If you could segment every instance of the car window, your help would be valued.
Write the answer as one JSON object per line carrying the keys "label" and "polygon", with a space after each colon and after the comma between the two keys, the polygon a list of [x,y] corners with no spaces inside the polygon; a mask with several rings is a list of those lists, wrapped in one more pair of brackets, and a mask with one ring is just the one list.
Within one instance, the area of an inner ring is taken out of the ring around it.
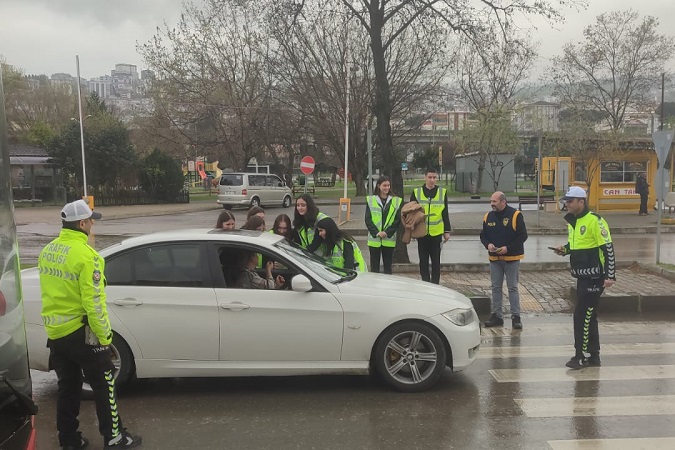
{"label": "car window", "polygon": [[227,186],[243,186],[243,174],[222,174],[220,181],[220,185]]}
{"label": "car window", "polygon": [[109,285],[167,286],[176,287],[197,287],[206,286],[207,272],[202,266],[202,254],[201,245],[197,243],[187,244],[169,244],[144,247],[112,258],[106,262],[106,277]]}
{"label": "car window", "polygon": [[297,270],[289,266],[287,261],[272,253],[259,248],[244,248],[240,246],[230,245],[216,244],[218,256],[222,271],[226,287],[231,288],[238,288],[239,282],[239,278],[243,269],[243,263],[245,258],[245,254],[254,251],[259,255],[259,262],[258,266],[255,270],[260,276],[265,277],[265,265],[268,260],[276,263],[272,271],[274,278],[278,275],[283,276],[286,282],[284,288],[289,288],[291,278],[297,274]]}
{"label": "car window", "polygon": [[280,186],[281,184],[281,180],[276,176],[272,175],[266,177],[267,182],[267,186],[276,187]]}
{"label": "car window", "polygon": [[105,268],[105,275],[108,285],[129,285],[133,284],[133,276],[132,253],[123,253],[125,254],[118,255],[106,261]]}
{"label": "car window", "polygon": [[265,176],[257,175],[250,175],[249,178],[249,185],[252,186],[260,187],[265,186]]}

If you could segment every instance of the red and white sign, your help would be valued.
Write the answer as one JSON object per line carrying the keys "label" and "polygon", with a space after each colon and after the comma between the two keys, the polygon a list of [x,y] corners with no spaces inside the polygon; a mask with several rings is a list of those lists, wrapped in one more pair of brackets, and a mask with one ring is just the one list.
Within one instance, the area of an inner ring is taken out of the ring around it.
{"label": "red and white sign", "polygon": [[300,169],[302,173],[306,175],[311,174],[314,170],[315,165],[315,161],[313,157],[309,156],[304,156],[306,157],[303,157],[300,163]]}
{"label": "red and white sign", "polygon": [[603,189],[603,196],[617,196],[638,195],[633,188],[616,188],[612,189]]}

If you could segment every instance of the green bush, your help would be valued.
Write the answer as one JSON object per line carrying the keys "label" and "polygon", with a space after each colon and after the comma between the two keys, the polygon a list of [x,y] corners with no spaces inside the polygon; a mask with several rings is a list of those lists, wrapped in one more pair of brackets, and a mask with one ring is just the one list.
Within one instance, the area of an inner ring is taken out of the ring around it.
{"label": "green bush", "polygon": [[139,175],[140,182],[143,189],[158,200],[169,202],[174,202],[183,189],[184,181],[182,171],[180,165],[172,157],[156,148],[152,153],[143,159]]}

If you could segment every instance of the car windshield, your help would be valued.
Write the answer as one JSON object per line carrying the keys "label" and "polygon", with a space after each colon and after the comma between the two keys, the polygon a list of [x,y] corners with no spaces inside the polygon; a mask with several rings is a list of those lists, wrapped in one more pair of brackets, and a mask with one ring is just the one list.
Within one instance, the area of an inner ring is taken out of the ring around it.
{"label": "car windshield", "polygon": [[329,282],[336,283],[353,279],[356,275],[356,271],[350,269],[338,268],[329,264],[320,257],[304,249],[290,244],[283,240],[274,245],[293,259],[299,260],[310,268],[313,272],[320,277]]}

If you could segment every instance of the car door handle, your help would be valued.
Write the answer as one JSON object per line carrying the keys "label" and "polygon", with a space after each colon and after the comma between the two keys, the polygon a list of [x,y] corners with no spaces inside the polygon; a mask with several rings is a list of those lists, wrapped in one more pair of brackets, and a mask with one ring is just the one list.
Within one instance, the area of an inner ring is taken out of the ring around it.
{"label": "car door handle", "polygon": [[135,299],[136,298],[125,298],[121,299],[116,299],[112,302],[116,305],[121,306],[138,306],[143,304],[143,301]]}
{"label": "car door handle", "polygon": [[219,306],[223,309],[238,311],[244,310],[250,308],[250,306],[246,304],[238,302],[234,302],[232,303],[228,303],[222,304]]}

